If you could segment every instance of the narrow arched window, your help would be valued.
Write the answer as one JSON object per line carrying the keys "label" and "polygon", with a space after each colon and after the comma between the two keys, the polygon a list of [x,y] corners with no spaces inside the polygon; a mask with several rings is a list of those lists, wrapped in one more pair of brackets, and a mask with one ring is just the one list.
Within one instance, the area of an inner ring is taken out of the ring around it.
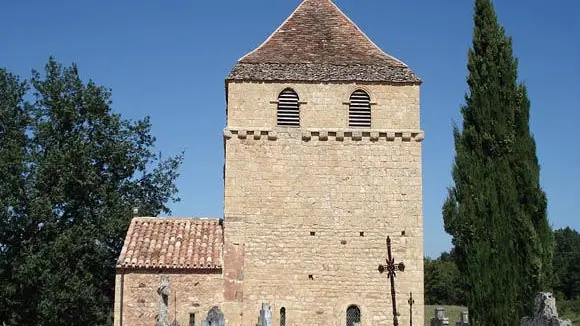
{"label": "narrow arched window", "polygon": [[280,310],[280,326],[285,326],[286,324],[286,311],[285,307],[282,307]]}
{"label": "narrow arched window", "polygon": [[346,326],[360,326],[361,324],[361,315],[359,307],[355,305],[352,305],[347,308],[346,315]]}
{"label": "narrow arched window", "polygon": [[371,112],[370,97],[365,91],[361,90],[357,90],[351,94],[349,102],[349,127],[356,128],[371,128]]}
{"label": "narrow arched window", "polygon": [[299,99],[297,94],[293,89],[287,88],[280,93],[278,97],[277,116],[277,126],[294,127],[300,127]]}

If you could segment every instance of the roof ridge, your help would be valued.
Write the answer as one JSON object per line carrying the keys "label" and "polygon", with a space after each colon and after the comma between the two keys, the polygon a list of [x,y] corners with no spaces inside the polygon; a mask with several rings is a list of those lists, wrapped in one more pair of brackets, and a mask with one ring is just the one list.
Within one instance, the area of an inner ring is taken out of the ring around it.
{"label": "roof ridge", "polygon": [[[272,37],[277,34],[280,29],[286,24],[305,3],[312,0],[303,0],[287,18],[269,35],[258,47],[241,57],[238,61],[239,62],[258,51],[260,49],[271,40]],[[329,0],[321,0],[324,1],[331,1]],[[319,0],[313,0],[315,1],[321,1]]]}
{"label": "roof ridge", "polygon": [[401,83],[421,83],[421,81],[403,61],[387,53],[380,47],[351,19],[331,0],[303,0],[289,16],[256,48],[240,58],[227,79],[232,80],[280,80],[329,81],[371,81]]}
{"label": "roof ridge", "polygon": [[[330,0],[325,0],[330,2],[332,6],[334,6],[339,13],[358,30],[358,32],[362,34],[362,36],[384,55],[389,58],[401,64],[405,67],[409,67],[404,62],[393,56],[388,54],[371,39],[358,25],[337,6],[334,2]],[[311,0],[303,0],[306,1],[313,1]],[[316,1],[321,1],[319,0],[313,0]]]}

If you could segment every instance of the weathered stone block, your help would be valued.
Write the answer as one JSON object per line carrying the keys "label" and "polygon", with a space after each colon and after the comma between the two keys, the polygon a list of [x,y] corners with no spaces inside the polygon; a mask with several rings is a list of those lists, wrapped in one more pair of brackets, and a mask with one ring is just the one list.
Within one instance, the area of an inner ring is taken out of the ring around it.
{"label": "weathered stone block", "polygon": [[568,320],[564,320],[560,319],[557,310],[555,297],[550,293],[544,292],[537,295],[534,302],[534,317],[526,317],[522,318],[521,323],[522,326],[571,326],[571,322]]}

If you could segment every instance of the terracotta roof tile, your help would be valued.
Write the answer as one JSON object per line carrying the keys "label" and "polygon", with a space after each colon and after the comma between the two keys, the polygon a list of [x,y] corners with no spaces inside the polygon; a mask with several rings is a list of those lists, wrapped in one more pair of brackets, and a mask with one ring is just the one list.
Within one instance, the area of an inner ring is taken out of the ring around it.
{"label": "terracotta roof tile", "polygon": [[374,81],[420,83],[421,81],[404,63],[384,52],[377,46],[330,0],[304,0],[289,18],[258,48],[241,58],[228,77],[228,80],[300,80],[323,81]]}
{"label": "terracotta roof tile", "polygon": [[117,268],[150,269],[220,269],[222,265],[223,231],[221,221],[216,218],[161,218],[139,217],[131,221],[120,256],[117,262]]}

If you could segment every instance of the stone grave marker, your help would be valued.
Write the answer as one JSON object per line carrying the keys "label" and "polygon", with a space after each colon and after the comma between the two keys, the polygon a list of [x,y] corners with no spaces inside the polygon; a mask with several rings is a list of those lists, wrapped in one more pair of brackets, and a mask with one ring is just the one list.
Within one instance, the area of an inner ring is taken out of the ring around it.
{"label": "stone grave marker", "polygon": [[534,317],[526,317],[522,318],[521,322],[521,326],[572,326],[570,320],[563,320],[559,318],[556,305],[556,300],[552,293],[543,292],[538,294],[535,299],[534,310]]}

